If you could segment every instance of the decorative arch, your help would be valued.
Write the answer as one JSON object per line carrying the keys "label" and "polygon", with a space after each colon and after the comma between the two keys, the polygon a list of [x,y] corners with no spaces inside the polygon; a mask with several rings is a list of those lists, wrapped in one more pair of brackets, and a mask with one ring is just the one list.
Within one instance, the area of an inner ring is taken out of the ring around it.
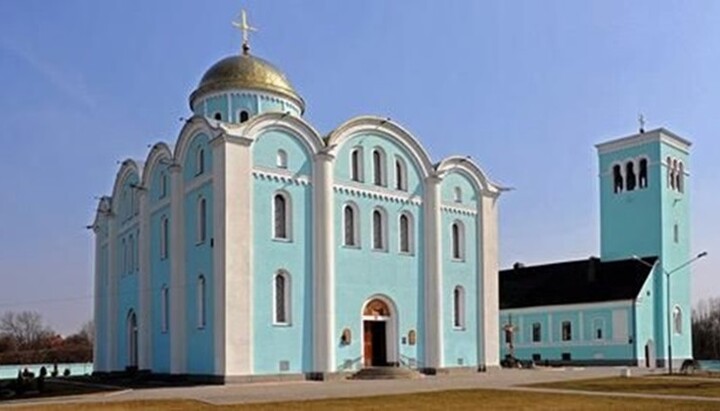
{"label": "decorative arch", "polygon": [[405,149],[411,159],[416,165],[423,179],[429,176],[433,173],[433,167],[430,158],[425,150],[415,137],[411,135],[408,131],[398,124],[389,119],[372,116],[359,116],[351,119],[337,127],[327,138],[327,149],[329,154],[336,156],[342,146],[356,135],[368,133],[381,135],[391,139]]}
{"label": "decorative arch", "polygon": [[458,156],[451,156],[441,161],[435,168],[438,176],[442,178],[449,173],[458,172],[466,176],[470,181],[476,191],[483,194],[496,196],[506,189],[490,181],[485,172],[470,158]]}
{"label": "decorative arch", "polygon": [[[298,138],[307,149],[311,156],[319,153],[325,149],[325,146],[320,135],[313,127],[300,117],[292,115],[288,113],[268,112],[253,117],[236,129],[239,135],[246,136],[254,140],[260,135],[269,131],[281,131]],[[230,132],[234,135],[234,130]]]}
{"label": "decorative arch", "polygon": [[196,115],[186,122],[180,133],[175,146],[173,155],[174,163],[184,165],[192,144],[196,136],[202,133],[206,134],[209,138],[210,142],[215,137],[221,133],[223,129],[219,126],[213,126],[205,117]]}
{"label": "decorative arch", "polygon": [[126,180],[132,175],[137,175],[139,182],[143,181],[143,177],[142,170],[143,170],[142,163],[132,159],[126,159],[121,164],[121,166],[116,175],[116,178],[113,186],[112,197],[116,203],[114,207],[117,207],[117,200]]}
{"label": "decorative arch", "polygon": [[143,187],[151,188],[153,172],[154,174],[156,167],[164,161],[173,164],[173,156],[172,151],[166,143],[162,142],[159,142],[153,145],[145,161],[142,174],[143,177],[141,181]]}

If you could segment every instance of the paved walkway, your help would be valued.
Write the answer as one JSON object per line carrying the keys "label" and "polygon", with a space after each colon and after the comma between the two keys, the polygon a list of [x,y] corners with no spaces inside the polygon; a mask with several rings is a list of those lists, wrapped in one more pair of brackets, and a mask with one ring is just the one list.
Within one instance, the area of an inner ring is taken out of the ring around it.
{"label": "paved walkway", "polygon": [[[518,387],[518,385],[569,380],[616,376],[620,375],[620,368],[613,367],[519,370],[502,370],[486,373],[473,373],[425,378],[413,380],[382,380],[366,381],[348,380],[321,382],[300,381],[291,382],[260,383],[168,388],[126,390],[109,393],[50,399],[24,400],[2,404],[6,407],[31,404],[97,402],[163,399],[187,399],[200,401],[212,404],[229,404],[358,397],[439,391],[457,389],[476,389],[481,388],[540,392],[564,394],[578,394],[638,398],[661,398],[685,400],[712,401],[720,402],[720,398],[671,395],[661,396],[645,394],[599,392],[590,392],[559,389]],[[649,374],[645,369],[632,369],[633,375]]]}

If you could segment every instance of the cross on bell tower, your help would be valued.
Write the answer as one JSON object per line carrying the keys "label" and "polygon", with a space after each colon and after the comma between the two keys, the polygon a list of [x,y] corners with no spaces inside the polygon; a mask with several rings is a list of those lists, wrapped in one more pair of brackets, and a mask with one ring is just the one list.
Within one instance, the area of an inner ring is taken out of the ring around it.
{"label": "cross on bell tower", "polygon": [[255,32],[258,30],[254,27],[250,26],[247,20],[247,12],[243,9],[239,18],[232,22],[233,26],[242,32],[242,54],[249,54],[250,47],[249,44],[249,32]]}

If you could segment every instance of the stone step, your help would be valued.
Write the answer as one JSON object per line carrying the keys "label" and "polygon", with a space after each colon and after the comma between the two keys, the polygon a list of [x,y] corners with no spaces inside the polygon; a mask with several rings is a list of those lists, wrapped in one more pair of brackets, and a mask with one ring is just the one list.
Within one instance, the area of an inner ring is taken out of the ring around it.
{"label": "stone step", "polygon": [[422,374],[415,370],[408,368],[387,366],[389,367],[370,367],[364,368],[353,374],[350,378],[360,380],[378,380],[401,379],[416,379],[425,377]]}

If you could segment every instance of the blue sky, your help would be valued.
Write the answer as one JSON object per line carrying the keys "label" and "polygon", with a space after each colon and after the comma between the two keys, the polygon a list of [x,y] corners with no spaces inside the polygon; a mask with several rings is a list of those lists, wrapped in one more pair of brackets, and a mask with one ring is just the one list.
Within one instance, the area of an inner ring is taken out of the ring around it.
{"label": "blue sky", "polygon": [[243,7],[260,31],[252,38],[253,52],[283,68],[307,102],[306,118],[322,133],[361,113],[388,116],[404,125],[422,141],[435,161],[449,154],[469,154],[497,181],[518,189],[501,198],[501,265],[522,261],[528,264],[597,255],[599,251],[597,175],[594,143],[636,132],[638,112],[645,113],[649,128],[664,126],[694,142],[691,167],[693,250],[708,250],[711,256],[694,266],[694,300],[720,294],[720,281],[716,275],[720,220],[718,113],[720,106],[720,2],[714,1],[341,1],[167,1],[18,0],[0,2],[0,125],[0,274],[0,310],[38,309],[59,332],[71,332],[92,316],[92,237],[84,227],[92,221],[96,195],[109,194],[119,161],[127,157],[145,158],[148,145],[160,140],[174,142],[181,125],[178,119],[189,114],[187,98],[206,69],[220,58],[239,50],[239,35],[229,23]]}

